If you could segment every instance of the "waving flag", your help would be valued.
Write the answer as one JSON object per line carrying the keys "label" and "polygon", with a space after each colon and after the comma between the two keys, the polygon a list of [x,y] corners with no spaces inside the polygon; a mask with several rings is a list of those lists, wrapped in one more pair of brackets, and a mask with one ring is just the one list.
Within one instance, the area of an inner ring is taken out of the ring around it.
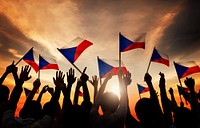
{"label": "waving flag", "polygon": [[145,48],[145,38],[146,34],[142,34],[138,35],[132,39],[126,37],[120,33],[119,34],[119,41],[120,45],[119,43],[120,47],[119,45],[120,52],[123,52],[138,48],[146,49]]}
{"label": "waving flag", "polygon": [[144,93],[149,91],[149,88],[147,87],[143,87],[142,85],[138,84],[137,83],[139,94]]}
{"label": "waving flag", "polygon": [[78,38],[76,38],[70,43],[73,44],[79,43],[77,46],[69,48],[64,48],[58,49],[61,53],[69,62],[73,64],[84,51],[86,49],[94,43],[91,43],[90,41],[82,39],[83,38],[76,37]]}
{"label": "waving flag", "polygon": [[154,62],[161,63],[167,66],[169,66],[169,59],[168,55],[160,51],[158,51],[155,47],[154,49],[151,57],[151,61]]}
{"label": "waving flag", "polygon": [[59,70],[59,69],[58,65],[57,65],[55,60],[50,58],[49,57],[47,62],[40,54],[39,56],[39,68],[40,70],[51,69]]}
{"label": "waving flag", "polygon": [[[98,64],[100,76],[100,78],[105,78],[108,74],[109,72],[113,72],[114,75],[117,75],[119,69],[119,65],[117,64],[119,64],[119,60],[104,59],[99,59],[98,57]],[[128,72],[126,68],[122,63],[122,66],[121,67],[125,75],[126,73],[127,75],[127,71]]]}
{"label": "waving flag", "polygon": [[183,78],[191,74],[192,74],[200,72],[200,67],[193,61],[189,61],[187,62],[175,63],[174,61],[174,65],[179,79],[182,78]]}
{"label": "waving flag", "polygon": [[35,62],[33,52],[33,48],[31,48],[22,58],[25,62],[29,64],[35,71],[36,72],[38,72],[38,64]]}

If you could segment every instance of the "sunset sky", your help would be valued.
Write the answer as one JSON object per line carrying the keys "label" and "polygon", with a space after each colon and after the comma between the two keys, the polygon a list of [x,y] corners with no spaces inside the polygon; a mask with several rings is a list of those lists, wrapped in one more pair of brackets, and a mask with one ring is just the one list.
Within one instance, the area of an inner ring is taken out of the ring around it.
{"label": "sunset sky", "polygon": [[[40,54],[44,57],[55,58],[60,68],[63,72],[67,72],[72,66],[60,53],[57,49],[67,45],[71,41],[77,36],[90,41],[94,44],[86,49],[74,64],[81,70],[87,67],[86,72],[91,80],[93,75],[98,75],[97,57],[109,59],[118,59],[118,54],[119,32],[132,34],[139,33],[147,33],[145,43],[145,49],[135,49],[122,53],[122,61],[132,75],[132,82],[128,89],[131,110],[134,114],[134,108],[135,104],[139,98],[136,83],[147,86],[144,81],[144,77],[152,52],[154,46],[169,55],[170,65],[169,67],[162,64],[152,62],[150,67],[149,72],[153,79],[153,83],[156,90],[159,94],[158,84],[160,71],[165,74],[167,92],[170,87],[173,88],[179,101],[176,85],[179,84],[173,62],[195,61],[199,66],[200,62],[200,16],[200,1],[196,0],[192,1],[186,0],[177,1],[143,0],[138,1],[134,0],[41,0],[28,1],[22,0],[1,0],[0,9],[0,58],[1,62],[0,69],[0,74],[2,75],[7,66],[11,64],[14,59],[16,63],[31,47],[34,47],[36,63]],[[55,70],[42,70],[40,76],[41,84],[40,91],[45,84],[54,87],[52,76],[55,77]],[[26,82],[23,86],[32,89],[32,83],[38,76],[32,68],[31,73],[32,79]],[[200,87],[200,81],[199,77],[200,73],[196,73],[189,76],[195,78],[196,84],[195,88],[197,92]],[[12,76],[10,74],[6,79],[4,83],[12,90],[14,85]],[[113,91],[117,85],[116,80],[109,81],[107,91]],[[19,108],[24,104],[25,96],[24,91],[18,104]],[[27,65],[23,60],[17,65],[19,73],[22,66]],[[45,94],[41,102],[44,103],[50,98],[50,94]],[[90,90],[91,100],[93,96],[93,88],[88,81],[88,86]],[[149,97],[149,93],[145,93],[140,97]],[[79,77],[80,73],[76,70],[76,76]],[[181,79],[184,87],[184,79]],[[62,97],[59,99],[62,101]]]}

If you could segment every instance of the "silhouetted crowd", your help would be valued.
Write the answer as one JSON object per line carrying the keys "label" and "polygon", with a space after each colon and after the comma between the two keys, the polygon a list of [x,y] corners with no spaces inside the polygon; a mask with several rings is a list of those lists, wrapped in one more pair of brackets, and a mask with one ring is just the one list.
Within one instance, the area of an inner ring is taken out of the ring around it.
{"label": "silhouetted crowd", "polygon": [[[199,94],[195,92],[195,80],[192,78],[186,78],[184,82],[190,92],[186,93],[187,97],[186,99],[190,105],[191,109],[185,108],[182,101],[179,107],[174,97],[174,93],[172,88],[168,91],[171,97],[168,99],[166,88],[165,75],[160,72],[159,89],[159,94],[156,92],[152,83],[152,76],[148,73],[145,74],[144,79],[149,88],[150,98],[142,98],[138,100],[135,106],[135,110],[138,120],[131,114],[129,106],[129,98],[127,92],[127,87],[132,83],[131,73],[123,74],[123,72],[120,68],[117,75],[118,77],[120,94],[119,98],[115,93],[106,91],[105,90],[107,83],[112,78],[113,74],[109,73],[102,83],[98,88],[99,77],[95,76],[91,76],[92,80],[89,80],[89,76],[85,73],[86,67],[84,70],[80,77],[81,78],[76,78],[74,69],[70,68],[66,74],[61,71],[57,71],[55,77],[52,78],[56,88],[51,88],[45,85],[40,92],[36,100],[34,100],[34,96],[41,85],[40,79],[36,79],[33,83],[33,88],[27,97],[22,108],[19,112],[19,116],[15,117],[16,108],[23,90],[23,84],[27,81],[31,79],[30,73],[31,69],[30,65],[23,66],[18,76],[18,70],[13,61],[13,63],[6,68],[0,79],[0,118],[1,122],[0,127],[5,128],[79,128],[200,128],[200,121],[199,104],[198,100]],[[13,90],[10,92],[9,88],[5,85],[3,83],[9,73],[12,73],[15,83]],[[94,101],[92,104],[90,97],[90,93],[87,86],[87,82],[90,82],[94,88]],[[43,105],[41,103],[42,95],[48,91],[51,95],[50,100]],[[72,86],[76,81],[75,93],[72,102],[70,97]],[[83,91],[83,100],[81,104],[77,104],[81,87]],[[59,102],[59,99],[62,92],[64,99],[63,97],[62,107]],[[102,114],[98,112],[100,107],[102,110]],[[66,77],[67,83],[63,82]]]}

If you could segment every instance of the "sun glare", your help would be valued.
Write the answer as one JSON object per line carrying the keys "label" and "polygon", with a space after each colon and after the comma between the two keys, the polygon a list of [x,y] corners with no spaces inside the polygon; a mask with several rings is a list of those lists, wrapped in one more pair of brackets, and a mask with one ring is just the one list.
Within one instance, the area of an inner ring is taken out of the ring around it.
{"label": "sun glare", "polygon": [[113,78],[109,81],[108,82],[106,87],[106,91],[113,92],[114,93],[119,97],[120,97],[119,86],[118,79],[113,76]]}

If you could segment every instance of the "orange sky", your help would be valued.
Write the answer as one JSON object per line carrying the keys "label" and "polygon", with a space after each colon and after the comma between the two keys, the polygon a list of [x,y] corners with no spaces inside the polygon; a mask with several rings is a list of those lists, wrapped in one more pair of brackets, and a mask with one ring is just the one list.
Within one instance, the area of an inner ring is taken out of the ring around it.
{"label": "orange sky", "polygon": [[[199,9],[198,4],[186,0],[180,1],[162,1],[156,0],[151,2],[146,0],[137,1],[129,0],[92,0],[57,0],[29,1],[19,0],[13,1],[1,0],[0,9],[0,57],[1,59],[0,74],[4,72],[7,65],[11,64],[13,60],[17,61],[32,47],[34,47],[36,63],[40,54],[44,57],[51,57],[55,58],[60,68],[63,72],[67,72],[72,66],[56,49],[67,45],[72,40],[77,37],[81,37],[90,41],[94,44],[86,50],[75,63],[82,71],[87,66],[86,72],[89,76],[98,75],[97,56],[108,59],[118,59],[118,33],[147,33],[146,40],[145,49],[139,49],[128,51],[122,54],[122,61],[132,75],[132,82],[128,89],[131,111],[134,115],[134,108],[135,104],[139,98],[136,83],[146,86],[143,79],[154,46],[169,55],[170,61],[170,67],[156,63],[152,63],[149,72],[152,76],[155,89],[159,92],[158,84],[160,71],[165,73],[167,90],[171,87],[174,89],[177,101],[179,100],[177,93],[176,85],[179,84],[175,70],[172,61],[180,62],[193,60],[200,65],[199,53],[200,44],[199,33],[200,31],[198,27],[200,22],[199,15]],[[52,76],[55,77],[55,70],[41,71],[41,88],[47,84],[54,88]],[[32,79],[23,85],[31,90],[33,81],[37,78],[37,74],[32,69],[31,73]],[[117,94],[116,81],[114,78],[109,84],[108,91],[115,90]],[[13,88],[13,81],[11,75],[6,80],[4,84],[9,86],[11,91]],[[195,78],[196,82],[196,92],[199,88],[199,73],[189,76]],[[25,99],[24,91],[18,104],[19,110],[23,104]],[[41,102],[44,103],[50,98],[49,94],[45,94]],[[88,83],[90,94],[92,100],[93,94],[93,87]],[[27,63],[22,61],[18,64],[19,70]],[[141,97],[149,97],[149,93],[144,93]],[[79,77],[80,73],[76,70],[76,76]],[[73,97],[74,86],[72,87],[72,95]],[[185,79],[182,79],[182,84]],[[62,103],[62,96],[60,100]]]}

